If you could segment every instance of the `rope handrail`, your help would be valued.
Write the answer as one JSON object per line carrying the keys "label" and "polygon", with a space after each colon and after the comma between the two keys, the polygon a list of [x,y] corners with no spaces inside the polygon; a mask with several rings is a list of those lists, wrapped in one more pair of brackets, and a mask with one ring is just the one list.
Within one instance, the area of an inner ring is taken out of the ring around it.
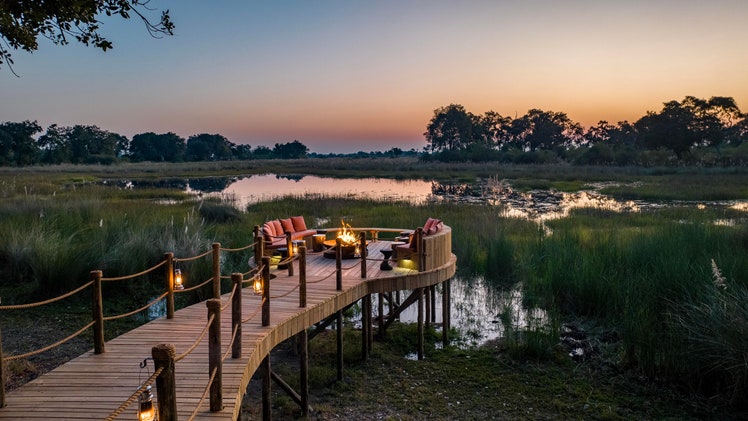
{"label": "rope handrail", "polygon": [[55,302],[71,296],[92,285],[93,285],[93,280],[86,283],[75,289],[57,297],[42,301],[33,303],[22,304],[16,305],[10,305],[0,306],[0,311],[5,310],[27,309],[53,303]]}
{"label": "rope handrail", "polygon": [[118,417],[124,410],[137,400],[138,400],[140,396],[148,387],[152,385],[164,369],[164,367],[159,367],[133,394],[114,411],[110,415],[103,420],[106,421],[112,421]]}
{"label": "rope handrail", "polygon": [[237,290],[237,284],[233,284],[232,290],[228,298],[227,299],[225,304],[220,307],[220,312],[222,312],[231,305],[233,297]]}
{"label": "rope handrail", "polygon": [[168,296],[168,292],[164,292],[164,293],[144,306],[138,309],[134,310],[130,312],[117,315],[108,316],[103,318],[104,321],[110,321],[119,319],[131,316],[147,309],[151,307],[163,299]]}
{"label": "rope handrail", "polygon": [[161,262],[152,267],[138,273],[116,277],[102,277],[101,280],[104,281],[118,281],[132,279],[146,274],[166,264],[167,262],[166,260],[162,260]]}
{"label": "rope handrail", "polygon": [[314,284],[322,282],[330,278],[334,275],[336,274],[337,270],[334,270],[331,272],[326,276],[322,278],[315,281],[311,281],[307,280],[306,284]]}
{"label": "rope handrail", "polygon": [[287,292],[280,295],[274,296],[270,296],[271,299],[275,299],[282,298],[286,296],[287,296],[294,291],[299,288],[300,284],[298,282],[292,289]]}
{"label": "rope handrail", "polygon": [[62,344],[70,340],[79,335],[96,323],[92,321],[76,332],[61,340],[40,349],[22,354],[10,356],[3,358],[3,362],[16,360],[26,358],[45,352]]}
{"label": "rope handrail", "polygon": [[296,255],[290,256],[285,259],[278,262],[277,265],[285,265],[299,259],[299,255],[297,253]]}
{"label": "rope handrail", "polygon": [[198,338],[188,350],[176,357],[175,357],[174,361],[176,362],[180,361],[190,354],[204,338],[216,316],[211,315]]}
{"label": "rope handrail", "polygon": [[234,252],[242,251],[248,249],[257,245],[259,243],[256,241],[254,242],[249,244],[245,246],[238,248],[227,248],[221,247],[220,249],[221,251]]}
{"label": "rope handrail", "polygon": [[262,308],[262,306],[260,305],[258,305],[256,310],[249,316],[245,319],[242,320],[242,324],[249,322],[252,319],[258,314]]}
{"label": "rope handrail", "polygon": [[213,281],[213,277],[210,277],[205,281],[200,284],[187,288],[186,288],[179,290],[174,289],[174,293],[183,293],[192,291],[204,286]]}
{"label": "rope handrail", "polygon": [[222,361],[225,361],[231,353],[233,345],[237,336],[238,330],[240,325],[237,324],[234,328],[233,330],[231,339],[227,347],[227,349],[222,358]]}
{"label": "rope handrail", "polygon": [[195,409],[188,420],[191,421],[195,418],[209,392],[213,382],[217,373],[217,367],[214,367],[208,382],[202,396],[199,400]]}
{"label": "rope handrail", "polygon": [[[264,268],[264,264],[263,264],[256,268],[251,268],[249,271],[242,274],[245,277],[249,275],[250,273],[255,272],[255,274],[260,273]],[[243,279],[242,282],[243,284],[252,282],[255,280],[251,278],[247,279]]]}
{"label": "rope handrail", "polygon": [[180,258],[176,258],[176,256],[173,260],[174,263],[179,262],[186,262],[196,260],[206,256],[212,253],[214,251],[211,249],[199,255],[197,255],[192,257]]}

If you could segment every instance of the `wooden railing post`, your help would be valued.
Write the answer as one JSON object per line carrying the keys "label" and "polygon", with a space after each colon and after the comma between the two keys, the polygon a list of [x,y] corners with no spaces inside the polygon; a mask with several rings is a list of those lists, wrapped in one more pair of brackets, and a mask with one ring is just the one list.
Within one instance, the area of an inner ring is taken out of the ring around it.
{"label": "wooden railing post", "polygon": [[152,354],[155,369],[164,368],[156,380],[158,408],[159,421],[177,421],[176,391],[175,372],[175,363],[176,351],[174,345],[168,344],[160,344],[152,348]]}
{"label": "wooden railing post", "polygon": [[[291,232],[287,231],[285,234],[286,236],[287,250],[287,254],[289,259],[295,255],[293,248],[293,242],[291,236]],[[287,264],[288,276],[294,276],[293,260],[289,260],[289,263]]]}
{"label": "wooden railing post", "polygon": [[105,352],[104,332],[103,303],[102,294],[102,271],[98,270],[90,271],[90,275],[93,282],[92,291],[92,315],[94,323],[93,329],[94,339],[94,350],[95,354],[100,354]]}
{"label": "wooden railing post", "polygon": [[363,231],[359,233],[359,244],[361,260],[361,278],[367,278],[367,254],[366,237],[366,233],[367,232]]}
{"label": "wooden railing post", "polygon": [[232,300],[232,332],[236,331],[232,346],[232,359],[240,358],[242,353],[241,339],[242,333],[242,289],[243,275],[240,273],[232,273],[232,280],[235,290]]}
{"label": "wooden railing post", "polygon": [[4,407],[6,406],[5,393],[5,372],[3,368],[4,366],[3,362],[2,341],[2,335],[0,330],[0,408]]}
{"label": "wooden railing post", "polygon": [[212,243],[212,252],[213,284],[213,298],[220,299],[221,293],[221,282],[220,259],[220,251],[221,243]]}
{"label": "wooden railing post", "polygon": [[214,379],[210,387],[210,411],[213,412],[221,411],[223,407],[222,402],[222,363],[221,340],[221,299],[211,299],[206,302],[208,310],[208,318],[213,317],[213,320],[209,328],[208,337],[209,361],[209,376],[216,370]]}
{"label": "wooden railing post", "polygon": [[306,271],[306,255],[307,251],[305,245],[301,245],[299,248],[300,259],[299,260],[299,281],[300,285],[299,290],[299,307],[306,307],[307,303],[307,294]]}
{"label": "wooden railing post", "polygon": [[270,288],[269,284],[270,276],[270,257],[263,256],[262,261],[263,261],[262,282],[263,289],[262,296],[262,326],[270,326]]}
{"label": "wooden railing post", "polygon": [[254,231],[254,239],[255,243],[254,250],[254,257],[256,266],[259,267],[262,262],[262,257],[264,253],[264,240],[259,226],[255,224]]}
{"label": "wooden railing post", "polygon": [[175,308],[174,285],[174,271],[173,264],[174,252],[169,252],[164,254],[164,258],[166,261],[166,265],[165,274],[167,291],[166,304],[166,313],[167,319],[173,319],[174,315]]}
{"label": "wooden railing post", "polygon": [[342,241],[338,236],[336,239],[335,253],[336,259],[336,290],[341,291],[342,289]]}

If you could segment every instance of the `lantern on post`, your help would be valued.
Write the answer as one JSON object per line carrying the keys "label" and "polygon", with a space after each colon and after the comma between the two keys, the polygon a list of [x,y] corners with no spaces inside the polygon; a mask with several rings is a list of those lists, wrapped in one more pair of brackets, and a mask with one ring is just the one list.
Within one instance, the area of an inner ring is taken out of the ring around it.
{"label": "lantern on post", "polygon": [[253,291],[255,295],[262,295],[263,289],[262,277],[259,273],[254,275],[253,287]]}
{"label": "lantern on post", "polygon": [[153,397],[150,384],[141,394],[139,398],[139,405],[138,416],[137,420],[142,421],[158,421],[157,411],[153,403]]}
{"label": "lantern on post", "polygon": [[181,270],[182,269],[175,269],[174,272],[174,289],[177,290],[183,290],[184,288],[183,278]]}

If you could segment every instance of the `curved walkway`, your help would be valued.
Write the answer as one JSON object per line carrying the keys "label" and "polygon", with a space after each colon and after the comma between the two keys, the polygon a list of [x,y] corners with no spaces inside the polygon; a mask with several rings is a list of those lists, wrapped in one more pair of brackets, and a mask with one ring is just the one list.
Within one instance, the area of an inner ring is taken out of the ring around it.
{"label": "curved walkway", "polygon": [[[420,272],[399,268],[389,271],[381,271],[376,257],[381,256],[380,250],[391,246],[389,241],[376,241],[368,246],[370,256],[375,257],[367,263],[367,279],[361,279],[360,259],[344,261],[343,290],[336,290],[335,260],[325,258],[320,254],[307,255],[307,307],[299,307],[298,286],[298,277],[289,277],[286,271],[273,270],[275,278],[271,280],[270,326],[262,327],[260,311],[261,298],[253,293],[251,288],[242,289],[242,312],[245,322],[242,326],[242,354],[240,358],[226,358],[222,365],[223,397],[223,411],[211,412],[207,401],[201,405],[194,419],[215,420],[221,419],[234,420],[238,418],[242,398],[250,379],[262,361],[276,345],[369,294],[412,289],[435,285],[451,278],[456,271],[456,257],[452,254],[444,264],[428,271]],[[151,355],[151,348],[159,344],[173,344],[178,354],[188,349],[200,335],[208,317],[205,303],[199,303],[177,311],[173,319],[159,318],[107,342],[105,353],[99,354],[90,351],[15,390],[7,392],[7,406],[0,409],[0,420],[76,420],[107,419],[154,371],[150,361],[147,370],[138,365]],[[201,400],[209,378],[207,341],[201,341],[192,353],[176,363],[176,395],[179,420],[189,420]],[[225,352],[232,334],[231,311],[224,308],[221,317],[221,335]],[[136,404],[129,407],[115,419],[135,419]],[[223,305],[228,308],[229,293],[222,297]]]}

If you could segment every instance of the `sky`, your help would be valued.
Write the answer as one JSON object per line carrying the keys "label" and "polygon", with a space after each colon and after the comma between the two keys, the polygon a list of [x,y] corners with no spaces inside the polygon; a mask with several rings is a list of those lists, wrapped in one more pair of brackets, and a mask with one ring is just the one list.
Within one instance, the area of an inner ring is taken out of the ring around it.
{"label": "sky", "polygon": [[236,144],[266,146],[298,140],[317,153],[422,149],[426,144],[423,133],[436,108],[458,103],[476,115],[491,110],[505,116],[520,117],[531,109],[565,113],[586,128],[600,121],[635,121],[650,111],[660,111],[664,102],[691,96],[707,99],[713,96],[732,96],[743,112],[748,111],[748,0],[629,0],[421,1],[399,0],[237,1],[151,0],[150,7],[169,10],[176,27],[175,36],[153,39],[139,20],[103,19],[102,33],[114,41],[114,49],[106,52],[80,45],[56,46],[43,40],[37,52],[13,51],[15,77],[4,65],[0,70],[0,122],[35,120],[42,126],[88,124],[129,137],[144,132],[173,132],[185,138],[202,133],[220,133]]}

